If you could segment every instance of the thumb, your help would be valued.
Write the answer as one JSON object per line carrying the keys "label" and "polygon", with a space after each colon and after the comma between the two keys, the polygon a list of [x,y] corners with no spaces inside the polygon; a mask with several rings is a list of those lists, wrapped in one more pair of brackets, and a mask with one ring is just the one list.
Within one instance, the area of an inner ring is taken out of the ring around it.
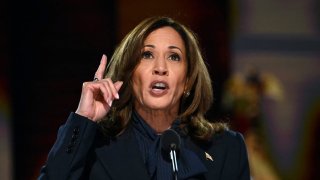
{"label": "thumb", "polygon": [[117,91],[119,91],[123,84],[123,81],[118,81],[114,83],[114,85]]}

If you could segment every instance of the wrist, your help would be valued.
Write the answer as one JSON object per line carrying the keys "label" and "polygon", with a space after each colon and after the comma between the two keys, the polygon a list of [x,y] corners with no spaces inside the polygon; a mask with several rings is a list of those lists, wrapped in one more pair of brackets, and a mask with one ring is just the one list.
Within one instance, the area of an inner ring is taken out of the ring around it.
{"label": "wrist", "polygon": [[75,113],[78,115],[79,115],[88,119],[92,121],[94,121],[92,116],[89,115],[89,113],[77,110]]}

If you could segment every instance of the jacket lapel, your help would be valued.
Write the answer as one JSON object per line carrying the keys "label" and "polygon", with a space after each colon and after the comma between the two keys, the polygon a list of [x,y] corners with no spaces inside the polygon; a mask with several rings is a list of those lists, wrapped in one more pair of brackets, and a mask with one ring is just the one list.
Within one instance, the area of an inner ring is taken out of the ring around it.
{"label": "jacket lapel", "polygon": [[216,177],[218,180],[220,176],[224,167],[225,158],[226,158],[228,150],[226,146],[227,145],[218,139],[220,138],[214,137],[212,141],[208,143],[196,144],[189,137],[186,142],[187,147],[198,155],[198,156],[202,161],[208,170],[208,171],[205,175],[205,177]]}
{"label": "jacket lapel", "polygon": [[146,180],[150,179],[140,154],[139,148],[136,141],[132,128],[128,127],[123,134],[113,140],[111,140],[108,144],[96,149],[97,157],[101,162],[107,171],[113,179],[133,179]]}

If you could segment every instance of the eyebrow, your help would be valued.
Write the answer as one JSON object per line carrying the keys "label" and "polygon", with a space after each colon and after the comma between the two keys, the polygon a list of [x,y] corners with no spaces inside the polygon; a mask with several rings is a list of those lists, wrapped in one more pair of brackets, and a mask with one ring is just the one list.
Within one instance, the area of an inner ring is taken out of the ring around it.
{"label": "eyebrow", "polygon": [[[170,46],[167,48],[172,49],[178,49],[182,54],[182,51],[179,47],[175,46]],[[146,47],[155,48],[155,46],[153,45],[148,44],[148,45],[143,46]]]}
{"label": "eyebrow", "polygon": [[142,47],[148,47],[155,48],[155,46],[153,45],[145,45]]}
{"label": "eyebrow", "polygon": [[182,51],[179,47],[173,46],[169,46],[169,49],[178,49],[182,54]]}

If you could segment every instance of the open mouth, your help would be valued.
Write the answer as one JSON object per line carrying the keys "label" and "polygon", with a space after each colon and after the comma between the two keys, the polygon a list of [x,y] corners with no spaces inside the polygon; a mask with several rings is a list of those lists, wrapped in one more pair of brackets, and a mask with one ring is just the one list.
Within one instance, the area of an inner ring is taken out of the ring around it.
{"label": "open mouth", "polygon": [[150,87],[149,85],[151,95],[155,97],[161,97],[166,94],[168,93],[168,91],[170,88],[167,82],[163,80],[155,80],[151,82]]}
{"label": "open mouth", "polygon": [[151,90],[151,94],[152,94],[156,96],[161,96],[167,93],[169,88],[169,85],[164,81],[153,81],[150,86]]}
{"label": "open mouth", "polygon": [[166,84],[162,82],[156,82],[158,83],[153,83],[152,88],[153,89],[163,90],[167,89],[167,84]]}

